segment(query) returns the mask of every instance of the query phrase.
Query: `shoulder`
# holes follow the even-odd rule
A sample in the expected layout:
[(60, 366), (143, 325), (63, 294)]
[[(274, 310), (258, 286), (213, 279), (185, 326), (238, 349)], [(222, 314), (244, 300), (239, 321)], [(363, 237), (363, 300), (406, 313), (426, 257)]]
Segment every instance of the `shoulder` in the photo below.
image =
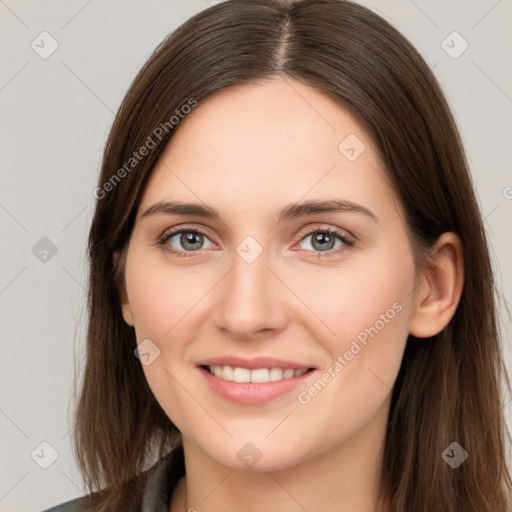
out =
[[(185, 472), (183, 448), (180, 445), (158, 461), (151, 467), (138, 476), (134, 481), (142, 484), (144, 488), (143, 492), (141, 512), (151, 511), (160, 512), (167, 512), (170, 502), (172, 492), (177, 482)], [(86, 512), (91, 500), (93, 494), (88, 494), (59, 504), (41, 512)]]
[(51, 508), (41, 512), (81, 512), (85, 511), (85, 505), (87, 502), (89, 497), (88, 495), (82, 497), (76, 498), (66, 502), (62, 503)]

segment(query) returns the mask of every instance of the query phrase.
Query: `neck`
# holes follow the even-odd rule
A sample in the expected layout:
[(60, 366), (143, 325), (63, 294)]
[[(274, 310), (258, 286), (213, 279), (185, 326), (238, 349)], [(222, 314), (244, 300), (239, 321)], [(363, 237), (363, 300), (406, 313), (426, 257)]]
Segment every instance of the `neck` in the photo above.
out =
[(383, 504), (379, 499), (382, 453), (388, 408), (384, 407), (381, 413), (348, 440), (291, 467), (276, 471), (244, 471), (230, 468), (218, 463), (191, 440), (183, 436), (186, 474), (176, 487), (171, 504), (171, 512), (215, 512), (219, 510), (237, 510), (267, 512), (278, 510), (285, 512), (307, 511), (338, 512), (390, 512), (389, 504)]

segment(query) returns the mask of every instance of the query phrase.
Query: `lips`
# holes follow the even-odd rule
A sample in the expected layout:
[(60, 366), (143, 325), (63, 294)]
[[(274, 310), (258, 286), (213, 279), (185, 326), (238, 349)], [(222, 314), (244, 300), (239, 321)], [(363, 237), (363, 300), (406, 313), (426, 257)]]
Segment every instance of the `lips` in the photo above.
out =
[(301, 362), (285, 360), (269, 357), (261, 357), (250, 359), (244, 359), (237, 357), (226, 356), (200, 361), (197, 366), (210, 388), (223, 398), (246, 405), (258, 405), (266, 403), (280, 396), (289, 392), (305, 381), (316, 370), (312, 366)]

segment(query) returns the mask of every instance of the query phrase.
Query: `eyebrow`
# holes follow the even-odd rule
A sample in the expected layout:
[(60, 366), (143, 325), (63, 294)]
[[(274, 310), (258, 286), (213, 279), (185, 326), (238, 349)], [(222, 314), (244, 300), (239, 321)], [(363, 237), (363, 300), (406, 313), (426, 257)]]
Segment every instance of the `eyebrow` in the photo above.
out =
[[(367, 208), (359, 204), (350, 201), (334, 199), (332, 200), (311, 200), (287, 204), (284, 208), (277, 211), (276, 223), (280, 224), (287, 221), (305, 216), (326, 213), (357, 213), (365, 215), (374, 221), (378, 222), (377, 216)], [(212, 207), (196, 203), (190, 203), (175, 201), (160, 201), (151, 206), (141, 214), (140, 218), (144, 218), (156, 214), (191, 216), (201, 217), (207, 219), (216, 220), (222, 222), (222, 218), (219, 212)]]

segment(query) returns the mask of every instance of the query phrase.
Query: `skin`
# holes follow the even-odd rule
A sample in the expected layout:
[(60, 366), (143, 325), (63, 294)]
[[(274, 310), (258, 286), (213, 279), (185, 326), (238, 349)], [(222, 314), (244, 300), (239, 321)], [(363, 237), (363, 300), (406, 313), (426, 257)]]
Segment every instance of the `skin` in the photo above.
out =
[[(134, 327), (138, 344), (148, 337), (161, 352), (152, 364), (143, 367), (148, 383), (163, 409), (182, 433), (187, 472), (174, 491), (170, 512), (194, 509), (200, 512), (224, 510), (269, 511), (387, 511), (389, 504), (377, 503), (379, 470), (392, 387), (398, 373), (408, 334), (426, 338), (442, 330), (455, 312), (463, 285), (461, 244), (452, 232), (439, 238), (431, 267), (421, 275), (416, 270), (401, 205), (388, 184), (377, 151), (365, 130), (349, 112), (319, 91), (294, 80), (278, 76), (262, 84), (237, 86), (220, 92), (200, 103), (182, 122), (158, 160), (143, 195), (126, 254), (122, 305), (126, 322)], [(316, 369), (305, 385), (262, 406), (241, 405), (217, 396), (206, 384), (196, 365), (200, 359), (227, 354), (250, 358), (263, 355), (303, 362)], [(306, 404), (298, 402), (298, 391), (307, 391), (351, 346), (353, 339), (398, 303), (401, 308), (355, 356)], [(314, 199), (343, 199), (365, 206), (376, 216), (376, 220), (357, 212), (320, 213), (275, 224), (276, 212), (290, 202)], [(158, 213), (142, 217), (142, 213), (155, 203), (172, 199), (210, 205), (219, 211), (223, 221)], [(170, 254), (157, 240), (167, 229), (202, 229), (207, 234), (195, 252), (182, 246), (179, 234), (166, 242), (168, 247), (193, 255), (188, 258)], [(356, 244), (350, 248), (338, 240), (323, 252), (310, 232), (332, 227), (349, 234)], [(253, 237), (264, 252), (250, 265), (235, 250), (247, 236)], [(365, 150), (352, 162), (337, 147), (351, 133), (365, 143)], [(250, 469), (236, 455), (248, 441), (257, 447), (262, 458)]]

